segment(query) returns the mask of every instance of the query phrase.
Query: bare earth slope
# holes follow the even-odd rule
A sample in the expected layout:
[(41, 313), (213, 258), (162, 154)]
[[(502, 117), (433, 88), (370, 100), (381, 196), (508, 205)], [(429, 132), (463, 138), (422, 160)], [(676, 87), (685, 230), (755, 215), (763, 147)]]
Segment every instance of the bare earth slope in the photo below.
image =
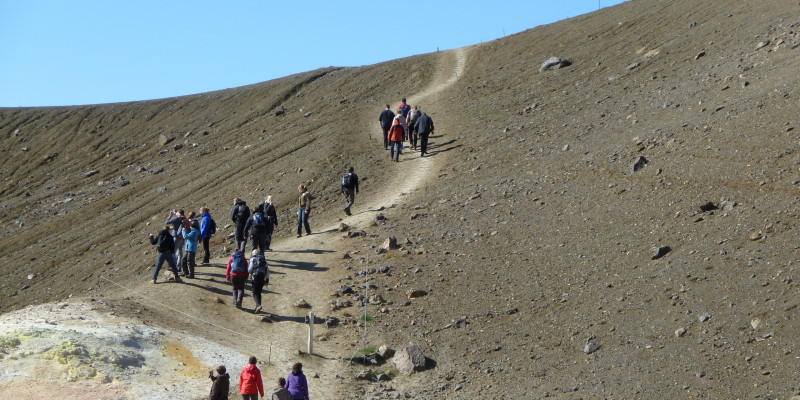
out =
[[(318, 356), (305, 356), (315, 398), (789, 398), (798, 393), (798, 289), (795, 283), (799, 171), (797, 103), (800, 26), (796, 1), (712, 2), (637, 0), (462, 50), (408, 58), (363, 68), (318, 70), (256, 85), (189, 97), (128, 104), (0, 111), (2, 192), (0, 251), (4, 312), (74, 296), (98, 300), (129, 318), (261, 356), (272, 341), (273, 365), (264, 367), (270, 380), (282, 374), (304, 346), (304, 327), (291, 303), (304, 297), (320, 316), (337, 316), (343, 323), (334, 329), (317, 325)], [(276, 314), (275, 323), (261, 323), (246, 311), (231, 313), (226, 286), (219, 277), (221, 257), (192, 285), (145, 285), (155, 254), (144, 242), (170, 208), (208, 206), (223, 226), (234, 195), (257, 204), (267, 193), (277, 196), (281, 219), (267, 310)], [(376, 118), (383, 105), (405, 96), (428, 112), (437, 123), (429, 159), (407, 152), (399, 164), (390, 163), (378, 140)], [(311, 226), (324, 232), (337, 226), (340, 213), (339, 177), (353, 163), (364, 180), (355, 215), (343, 221), (371, 235), (345, 239), (336, 231), (292, 239), (296, 184), (308, 182), (319, 197)], [(394, 376), (388, 384), (353, 380), (360, 369), (338, 359), (386, 342), (398, 349), (411, 341), (420, 344), (432, 368), (406, 377), (385, 364), (371, 369)], [(233, 345), (219, 328), (175, 313), (107, 282), (102, 276), (174, 306), (250, 336)], [(553, 55), (569, 58), (573, 65), (539, 74), (541, 62)], [(377, 255), (373, 246), (395, 236), (403, 249)], [(351, 300), (355, 306), (329, 312), (329, 300)], [(226, 228), (212, 242), (217, 250), (229, 245)], [(367, 329), (356, 323), (369, 299)], [(409, 301), (408, 289), (424, 289), (429, 294)], [(177, 137), (164, 147), (157, 142), (161, 133)], [(385, 224), (369, 226), (378, 212), (388, 217)], [(343, 284), (356, 289), (354, 294), (334, 293)], [(632, 166), (640, 155), (648, 161), (634, 172)]]

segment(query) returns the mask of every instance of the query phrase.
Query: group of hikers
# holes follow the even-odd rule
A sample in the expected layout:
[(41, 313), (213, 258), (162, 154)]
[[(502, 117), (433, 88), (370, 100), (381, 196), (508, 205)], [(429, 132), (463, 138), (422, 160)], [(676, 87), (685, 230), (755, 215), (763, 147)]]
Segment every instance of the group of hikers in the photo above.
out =
[(413, 152), (417, 150), (418, 138), (420, 143), (420, 156), (424, 157), (427, 152), (428, 138), (434, 131), (433, 119), (415, 105), (412, 106), (408, 104), (404, 97), (397, 109), (397, 115), (392, 111), (390, 105), (386, 104), (385, 108), (380, 114), (378, 120), (383, 132), (384, 150), (390, 149), (390, 159), (399, 163), (399, 157), (403, 149), (403, 143), (407, 138)]
[[(281, 377), (277, 380), (278, 385), (271, 394), (270, 400), (309, 400), (308, 384), (305, 376), (302, 371), (302, 363), (297, 362), (293, 365), (291, 373), (285, 378)], [(256, 366), (257, 360), (255, 356), (250, 356), (248, 363), (240, 374), (239, 381), (240, 393), (243, 400), (258, 400), (259, 395), (263, 398), (265, 393), (260, 369)], [(227, 400), (230, 389), (230, 377), (224, 365), (216, 367), (216, 376), (213, 371), (209, 371), (209, 377), (212, 381), (212, 385), (209, 400)]]

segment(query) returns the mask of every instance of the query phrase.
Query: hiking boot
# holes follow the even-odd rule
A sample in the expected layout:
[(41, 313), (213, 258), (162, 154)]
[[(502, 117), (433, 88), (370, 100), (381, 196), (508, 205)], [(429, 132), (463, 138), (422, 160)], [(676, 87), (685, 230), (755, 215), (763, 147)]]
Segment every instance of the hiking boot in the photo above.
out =
[(262, 309), (262, 307), (263, 306), (259, 305), (255, 307), (254, 312), (256, 314), (258, 314)]
[(194, 274), (192, 274), (188, 275), (189, 280), (190, 279), (194, 279), (195, 278)]
[(154, 278), (152, 281), (151, 279), (151, 284), (156, 284), (157, 282)]
[(349, 208), (345, 208), (344, 210), (347, 216), (348, 216), (352, 215), (350, 210)]
[(297, 238), (301, 238), (303, 236), (299, 234), (298, 233)]
[(179, 277), (175, 277), (175, 280), (173, 280), (177, 283), (183, 283), (184, 281)]

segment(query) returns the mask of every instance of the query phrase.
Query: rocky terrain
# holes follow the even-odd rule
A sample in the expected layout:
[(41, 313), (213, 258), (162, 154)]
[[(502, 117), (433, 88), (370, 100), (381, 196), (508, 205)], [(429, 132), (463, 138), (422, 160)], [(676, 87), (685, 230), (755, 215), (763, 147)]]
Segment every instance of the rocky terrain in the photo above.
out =
[[(788, 399), (799, 394), (798, 287), (795, 283), (800, 167), (796, 62), (800, 61), (800, 15), (797, 1), (713, 2), (635, 0), (616, 6), (479, 45), (356, 68), (328, 68), (240, 88), (171, 99), (108, 105), (0, 110), (0, 195), (0, 284), (4, 317), (22, 325), (3, 324), (0, 358), (4, 371), (0, 395), (38, 380), (34, 370), (56, 371), (42, 376), (68, 398), (178, 398), (171, 383), (197, 399), (207, 394), (206, 372), (222, 361), (235, 376), (249, 353), (258, 355), (268, 388), (298, 358), (305, 364), (314, 398), (743, 398)], [(281, 222), (270, 261), (274, 276), (265, 298), (268, 320), (231, 308), (221, 266), (230, 245), (228, 219), (233, 196), (257, 205), (268, 194), (275, 196)], [(188, 284), (148, 284), (156, 254), (147, 241), (171, 208), (195, 209), (206, 205), (223, 228), (212, 242), (217, 257)], [(406, 151), (398, 164), (388, 162), (375, 121), (385, 102), (395, 107), (402, 96), (419, 105), (436, 120), (430, 158)], [(124, 348), (73, 361), (82, 338), (53, 328), (75, 319), (75, 306), (93, 308), (90, 320), (113, 319), (149, 351), (146, 359), (130, 358)], [(317, 196), (311, 224), (317, 235), (294, 238), (295, 187), (305, 182)], [(350, 164), (363, 179), (353, 216), (344, 218), (338, 180)], [(316, 314), (314, 355), (305, 355), (305, 310), (293, 306), (302, 298)], [(162, 393), (135, 391), (136, 381), (150, 376), (175, 377)], [(407, 374), (401, 361), (412, 342), (424, 356), (422, 370)], [(554, 55), (570, 61), (559, 69), (540, 71), (543, 62)], [(64, 342), (26, 345), (41, 331)], [(183, 357), (174, 357), (176, 338), (185, 337)], [(392, 236), (400, 248), (379, 249)], [(379, 350), (385, 344), (397, 351), (393, 358)], [(127, 370), (137, 365), (147, 371), (142, 376)]]

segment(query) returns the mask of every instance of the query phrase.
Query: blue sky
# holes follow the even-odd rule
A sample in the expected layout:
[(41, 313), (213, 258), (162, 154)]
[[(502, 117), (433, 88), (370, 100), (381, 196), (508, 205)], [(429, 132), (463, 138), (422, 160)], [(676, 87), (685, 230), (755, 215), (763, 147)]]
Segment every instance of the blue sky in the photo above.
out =
[(154, 99), (211, 91), (251, 84), (328, 66), (355, 66), (368, 65), (403, 57), (475, 44), (617, 4), (623, 0), (439, 1), (378, 2), (374, 1), (222, 1), (26, 0), (0, 0), (0, 107), (73, 105)]

